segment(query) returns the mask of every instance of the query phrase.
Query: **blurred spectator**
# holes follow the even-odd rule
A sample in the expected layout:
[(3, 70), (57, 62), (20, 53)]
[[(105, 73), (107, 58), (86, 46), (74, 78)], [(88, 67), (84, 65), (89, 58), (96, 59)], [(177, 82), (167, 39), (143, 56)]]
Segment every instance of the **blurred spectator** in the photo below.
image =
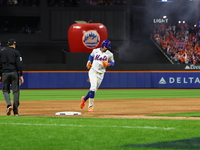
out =
[(31, 7), (39, 6), (39, 4), (40, 0), (0, 0), (0, 6), (4, 5), (5, 6), (33, 6)]
[(104, 0), (98, 0), (97, 3), (97, 5), (105, 5), (106, 4)]
[(1, 7), (4, 3), (3, 0), (0, 0), (0, 5)]
[(26, 33), (25, 27), (22, 27), (21, 31), (19, 32), (22, 33)]
[(106, 6), (113, 5), (114, 5), (114, 1), (113, 0), (110, 0), (106, 1), (106, 5), (105, 3)]
[(87, 0), (86, 3), (88, 5), (93, 5), (93, 6), (98, 4), (93, 0)]
[(127, 3), (127, 1), (125, 0), (123, 0), (123, 5), (126, 5)]
[(18, 1), (16, 0), (12, 0), (12, 5), (17, 5), (18, 3)]
[(54, 7), (60, 6), (59, 5), (59, 0), (51, 0), (48, 2), (49, 6)]
[(24, 6), (25, 5), (24, 0), (18, 0), (18, 6)]
[(79, 0), (48, 0), (48, 6), (51, 7), (77, 7), (79, 2)]
[(12, 4), (11, 0), (6, 0), (5, 4), (9, 6), (9, 5), (13, 5)]
[(92, 6), (99, 5), (109, 6), (112, 5), (126, 5), (126, 0), (87, 0), (86, 3), (88, 5), (94, 5)]
[(32, 32), (30, 28), (28, 27), (26, 30), (27, 35), (28, 34), (32, 34), (30, 33)]
[(40, 6), (39, 5), (39, 0), (31, 0), (30, 3), (32, 7)]
[(76, 7), (78, 6), (78, 0), (70, 0), (70, 4), (72, 4), (69, 6)]
[(123, 0), (118, 0), (114, 2), (114, 5), (123, 5)]

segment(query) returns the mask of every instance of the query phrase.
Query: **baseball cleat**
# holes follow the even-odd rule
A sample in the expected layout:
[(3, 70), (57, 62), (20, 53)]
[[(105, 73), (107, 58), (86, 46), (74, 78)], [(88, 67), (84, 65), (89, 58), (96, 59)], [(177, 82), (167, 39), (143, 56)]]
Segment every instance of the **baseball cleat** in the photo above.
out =
[(9, 106), (6, 111), (6, 114), (9, 116), (11, 114), (12, 108), (13, 107)]
[(85, 96), (82, 96), (80, 106), (81, 109), (84, 108), (86, 100), (85, 102), (84, 97)]
[(94, 111), (93, 108), (88, 108), (88, 112), (91, 113), (95, 112)]

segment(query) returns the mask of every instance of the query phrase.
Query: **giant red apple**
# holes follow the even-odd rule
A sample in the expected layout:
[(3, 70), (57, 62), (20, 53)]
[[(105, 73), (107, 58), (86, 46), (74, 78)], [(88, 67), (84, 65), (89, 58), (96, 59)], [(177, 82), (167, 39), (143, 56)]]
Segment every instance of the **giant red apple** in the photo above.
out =
[(71, 52), (92, 52), (93, 49), (101, 46), (102, 41), (108, 39), (108, 36), (107, 29), (103, 24), (99, 23), (74, 23), (76, 24), (72, 24), (68, 30), (68, 40), (70, 51)]

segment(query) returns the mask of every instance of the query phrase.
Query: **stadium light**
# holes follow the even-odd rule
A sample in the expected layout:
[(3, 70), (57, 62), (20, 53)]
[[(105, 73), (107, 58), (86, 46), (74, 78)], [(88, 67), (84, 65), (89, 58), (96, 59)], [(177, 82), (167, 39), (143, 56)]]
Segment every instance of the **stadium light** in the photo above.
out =
[(159, 0), (156, 2), (161, 2), (165, 3), (169, 2), (173, 2), (173, 0)]
[(168, 17), (166, 16), (165, 14), (163, 17), (164, 19)]

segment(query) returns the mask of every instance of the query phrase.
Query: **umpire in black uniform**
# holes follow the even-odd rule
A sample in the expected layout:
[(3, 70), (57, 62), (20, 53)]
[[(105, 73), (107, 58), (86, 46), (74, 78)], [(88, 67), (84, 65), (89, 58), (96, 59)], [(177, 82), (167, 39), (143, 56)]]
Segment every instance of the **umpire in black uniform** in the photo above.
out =
[[(17, 49), (16, 51), (17, 44), (15, 39), (9, 39), (7, 45), (8, 47), (3, 48), (0, 52), (0, 82), (2, 82), (2, 89), (5, 101), (6, 101), (7, 108), (6, 113), (7, 115), (11, 115), (12, 109), (15, 116), (18, 116), (19, 96), (20, 95), (19, 88), (20, 90), (19, 85), (24, 83), (23, 72), (22, 68), (23, 64), (22, 58), (20, 53)], [(13, 98), (13, 105), (11, 104), (10, 97), (10, 86), (12, 86)]]

